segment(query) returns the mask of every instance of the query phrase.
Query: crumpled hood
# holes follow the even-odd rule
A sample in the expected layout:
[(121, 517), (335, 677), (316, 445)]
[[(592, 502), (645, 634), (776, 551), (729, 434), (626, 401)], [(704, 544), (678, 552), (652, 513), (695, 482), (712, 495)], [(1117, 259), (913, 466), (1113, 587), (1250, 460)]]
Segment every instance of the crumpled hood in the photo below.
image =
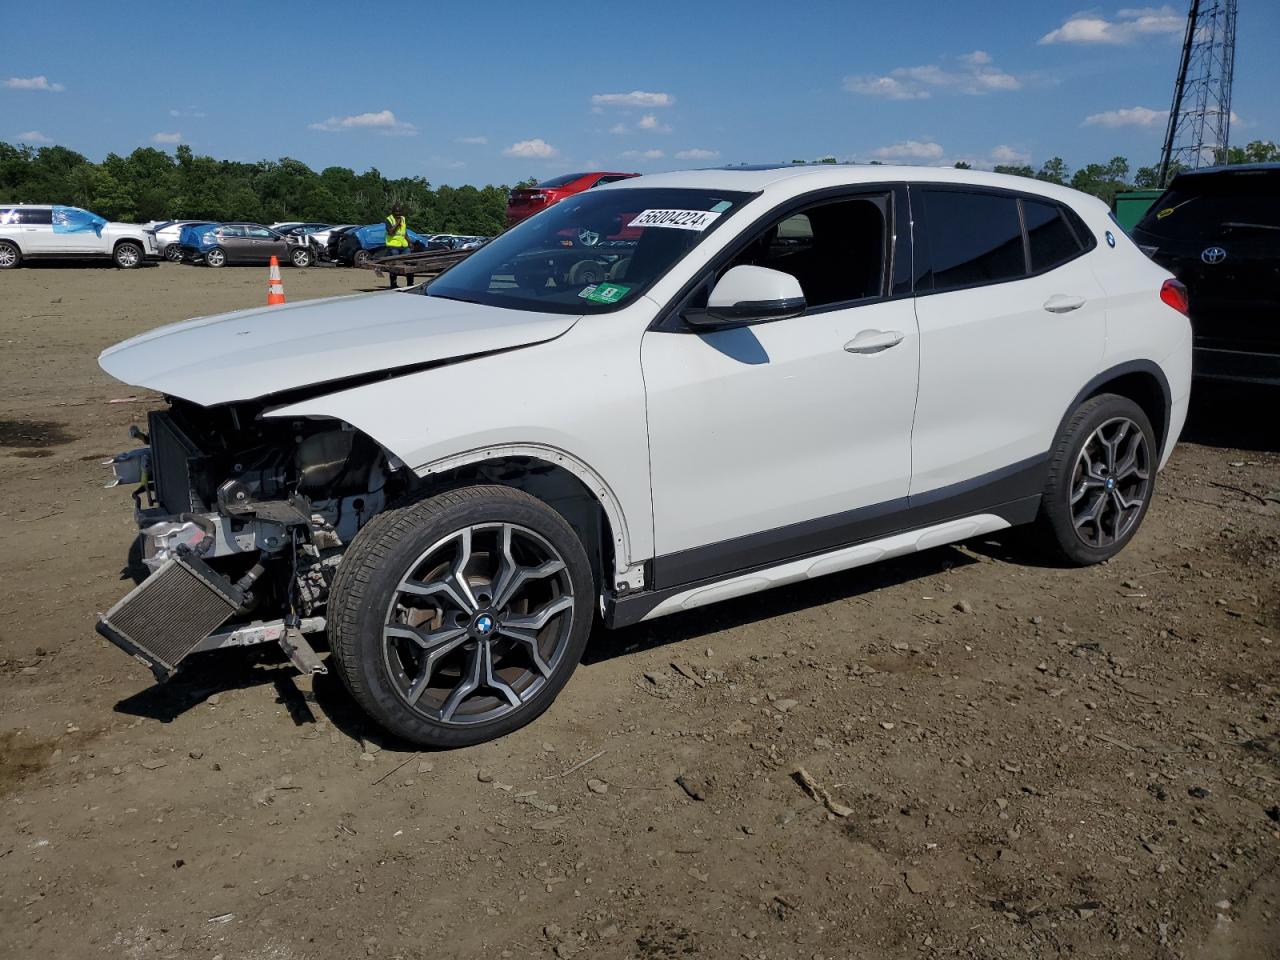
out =
[(254, 399), (294, 389), (358, 376), (545, 342), (570, 330), (580, 316), (510, 310), (409, 293), (386, 292), (301, 302), (194, 319), (161, 327), (108, 348), (99, 357), (99, 365), (115, 379), (208, 406)]

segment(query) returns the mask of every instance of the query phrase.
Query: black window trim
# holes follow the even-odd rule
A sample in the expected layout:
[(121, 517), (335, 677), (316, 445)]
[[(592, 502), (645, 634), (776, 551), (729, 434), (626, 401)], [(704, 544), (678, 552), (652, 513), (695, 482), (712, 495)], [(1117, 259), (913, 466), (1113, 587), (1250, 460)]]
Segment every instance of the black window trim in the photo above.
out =
[(908, 185), (900, 181), (839, 185), (809, 192), (767, 209), (746, 226), (675, 294), (659, 312), (649, 327), (649, 331), (688, 334), (706, 334), (708, 328), (696, 328), (684, 322), (681, 316), (687, 302), (710, 277), (716, 275), (766, 227), (810, 208), (839, 200), (870, 196), (889, 196), (888, 215), (889, 253), (882, 278), (882, 294), (875, 296), (825, 304), (807, 309), (799, 316), (784, 323), (839, 310), (908, 298), (913, 295), (911, 279), (913, 216)]
[[(1074, 261), (1096, 249), (1098, 240), (1079, 215), (1066, 203), (1045, 195), (990, 186), (953, 183), (914, 182), (910, 185), (923, 191), (950, 192), (995, 196), (1016, 200), (1023, 241), (1025, 273), (1020, 276), (991, 281), (984, 281), (939, 289), (915, 289), (914, 296), (924, 297), (1016, 282), (1043, 275)], [(1024, 199), (1057, 207), (1076, 238), (1080, 249), (1075, 256), (1035, 271), (1030, 270), (1030, 250), (1023, 209)], [(913, 245), (918, 252), (917, 267), (923, 266), (930, 274), (932, 269), (932, 252), (929, 240), (927, 204), (921, 204), (914, 213), (917, 235), (925, 238), (924, 243)], [(1075, 220), (1085, 227), (1085, 237), (1081, 238)], [(918, 269), (913, 275), (918, 278), (923, 273)]]

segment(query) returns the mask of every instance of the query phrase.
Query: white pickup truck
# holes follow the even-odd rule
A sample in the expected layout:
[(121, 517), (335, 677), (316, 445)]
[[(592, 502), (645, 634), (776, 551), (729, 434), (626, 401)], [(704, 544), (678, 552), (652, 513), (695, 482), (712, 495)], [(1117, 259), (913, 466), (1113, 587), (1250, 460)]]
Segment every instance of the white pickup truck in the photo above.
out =
[(155, 259), (161, 255), (153, 233), (137, 225), (111, 222), (79, 208), (59, 205), (24, 205), (0, 205), (0, 269), (14, 269), (28, 259), (52, 259), (111, 258), (117, 267), (129, 269), (139, 266), (147, 259)]

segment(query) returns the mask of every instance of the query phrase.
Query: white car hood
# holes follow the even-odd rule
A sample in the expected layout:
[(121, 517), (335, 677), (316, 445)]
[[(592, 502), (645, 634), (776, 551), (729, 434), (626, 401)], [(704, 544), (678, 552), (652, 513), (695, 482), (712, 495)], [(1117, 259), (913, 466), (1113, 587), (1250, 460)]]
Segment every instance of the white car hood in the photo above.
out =
[(115, 379), (207, 406), (247, 400), (352, 377), (540, 343), (569, 331), (580, 316), (519, 311), (408, 293), (385, 292), (295, 303), (199, 318), (161, 327), (108, 348), (99, 357), (100, 366)]

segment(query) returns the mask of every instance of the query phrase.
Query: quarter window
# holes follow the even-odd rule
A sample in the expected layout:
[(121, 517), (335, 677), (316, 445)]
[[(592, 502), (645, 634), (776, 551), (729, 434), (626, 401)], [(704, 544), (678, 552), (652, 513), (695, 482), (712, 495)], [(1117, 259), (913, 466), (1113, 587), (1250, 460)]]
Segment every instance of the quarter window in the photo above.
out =
[(924, 193), (931, 264), (920, 285), (925, 289), (942, 290), (1007, 281), (1025, 276), (1027, 271), (1017, 199), (1000, 195), (925, 189)]
[(1081, 246), (1074, 232), (1065, 219), (1061, 208), (1054, 204), (1023, 199), (1023, 212), (1032, 272), (1040, 272), (1054, 268), (1072, 259), (1081, 252)]

